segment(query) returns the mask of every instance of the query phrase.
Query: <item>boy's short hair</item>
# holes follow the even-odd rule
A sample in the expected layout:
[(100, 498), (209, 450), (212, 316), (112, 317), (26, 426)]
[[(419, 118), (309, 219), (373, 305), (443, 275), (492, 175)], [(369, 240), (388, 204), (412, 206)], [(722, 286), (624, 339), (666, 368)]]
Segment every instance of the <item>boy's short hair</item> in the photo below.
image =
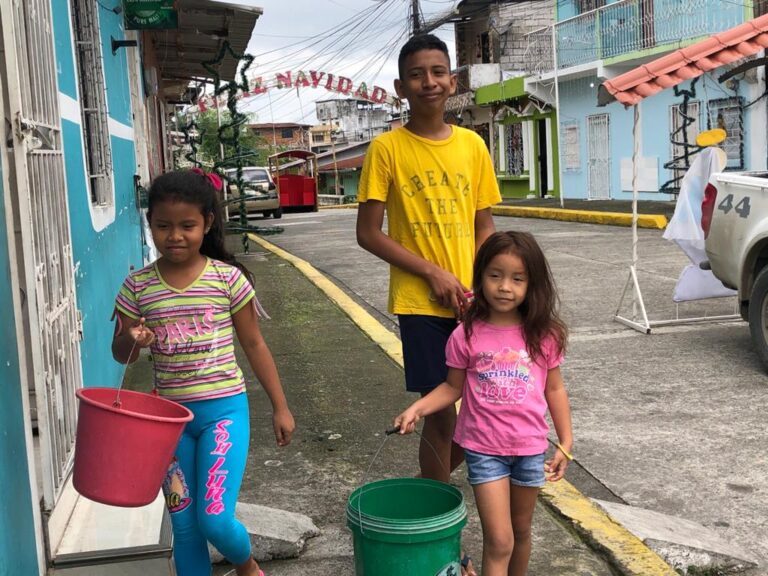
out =
[(423, 34), (411, 37), (401, 49), (398, 58), (398, 66), (399, 76), (401, 80), (404, 78), (404, 65), (407, 57), (416, 52), (423, 50), (438, 50), (444, 53), (447, 59), (450, 69), (450, 55), (446, 44), (436, 36), (431, 34)]

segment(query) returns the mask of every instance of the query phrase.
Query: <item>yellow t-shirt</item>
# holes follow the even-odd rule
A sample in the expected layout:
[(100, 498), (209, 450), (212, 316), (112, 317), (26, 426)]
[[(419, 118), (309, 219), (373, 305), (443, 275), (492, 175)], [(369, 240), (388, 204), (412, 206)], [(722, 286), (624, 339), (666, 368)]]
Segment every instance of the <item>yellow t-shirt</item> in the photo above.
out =
[[(453, 125), (451, 137), (436, 141), (417, 136), (404, 127), (377, 136), (370, 144), (363, 167), (358, 195), (358, 201), (378, 200), (386, 203), (388, 235), (408, 250), (452, 273), (467, 287), (471, 287), (472, 269), (475, 252), (475, 212), (499, 203), (500, 195), (490, 156), (482, 138), (472, 131)], [(431, 297), (428, 283), (421, 278), (396, 267), (390, 266), (389, 311), (395, 314), (413, 314), (452, 317), (454, 311), (442, 307)]]

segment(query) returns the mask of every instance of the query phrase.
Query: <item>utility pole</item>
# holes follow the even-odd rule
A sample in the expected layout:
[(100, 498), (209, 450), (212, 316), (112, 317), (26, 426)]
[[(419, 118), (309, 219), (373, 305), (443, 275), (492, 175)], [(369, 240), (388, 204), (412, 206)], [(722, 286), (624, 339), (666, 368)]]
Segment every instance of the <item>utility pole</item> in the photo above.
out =
[(419, 0), (411, 0), (412, 30), (412, 35), (416, 35), (421, 32)]

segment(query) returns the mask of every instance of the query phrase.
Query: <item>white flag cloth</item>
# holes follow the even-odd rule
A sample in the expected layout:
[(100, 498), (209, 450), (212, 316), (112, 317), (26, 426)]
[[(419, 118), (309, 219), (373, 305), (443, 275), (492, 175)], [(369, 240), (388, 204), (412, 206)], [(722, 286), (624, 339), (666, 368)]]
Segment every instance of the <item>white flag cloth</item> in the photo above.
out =
[(715, 278), (711, 271), (699, 269), (699, 265), (706, 260), (704, 232), (701, 226), (701, 206), (704, 196), (704, 190), (712, 174), (722, 171), (725, 166), (727, 158), (725, 152), (719, 148), (710, 147), (697, 154), (691, 166), (684, 176), (673, 216), (666, 228), (663, 237), (677, 244), (692, 262), (694, 266), (687, 266), (680, 275), (673, 299), (677, 302), (735, 295), (735, 291), (725, 288), (720, 281)]

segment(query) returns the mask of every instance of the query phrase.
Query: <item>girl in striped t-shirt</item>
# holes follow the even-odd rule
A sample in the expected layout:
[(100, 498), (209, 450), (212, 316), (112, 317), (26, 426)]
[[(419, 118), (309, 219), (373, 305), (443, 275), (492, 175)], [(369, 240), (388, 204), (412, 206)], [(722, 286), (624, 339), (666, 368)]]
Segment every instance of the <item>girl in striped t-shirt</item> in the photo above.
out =
[(217, 176), (197, 170), (166, 172), (154, 181), (149, 192), (148, 217), (155, 245), (162, 255), (156, 262), (128, 275), (115, 301), (118, 321), (112, 345), (113, 355), (121, 364), (136, 361), (141, 347), (150, 347), (155, 369), (155, 386), (160, 395), (183, 404), (194, 413), (194, 419), (186, 426), (163, 487), (175, 532), (174, 555), (178, 576), (209, 576), (212, 570), (206, 541), (210, 541), (234, 566), (239, 576), (264, 576), (251, 554), (250, 538), (244, 526), (234, 518), (235, 506), (245, 468), (249, 441), (249, 416), (244, 377), (234, 358), (234, 335), (238, 339), (255, 374), (272, 402), (274, 431), (279, 447), (289, 444), (295, 425), (284, 394), (273, 358), (258, 326), (259, 307), (246, 272), (225, 248), (223, 224), (217, 194), (222, 182)]

